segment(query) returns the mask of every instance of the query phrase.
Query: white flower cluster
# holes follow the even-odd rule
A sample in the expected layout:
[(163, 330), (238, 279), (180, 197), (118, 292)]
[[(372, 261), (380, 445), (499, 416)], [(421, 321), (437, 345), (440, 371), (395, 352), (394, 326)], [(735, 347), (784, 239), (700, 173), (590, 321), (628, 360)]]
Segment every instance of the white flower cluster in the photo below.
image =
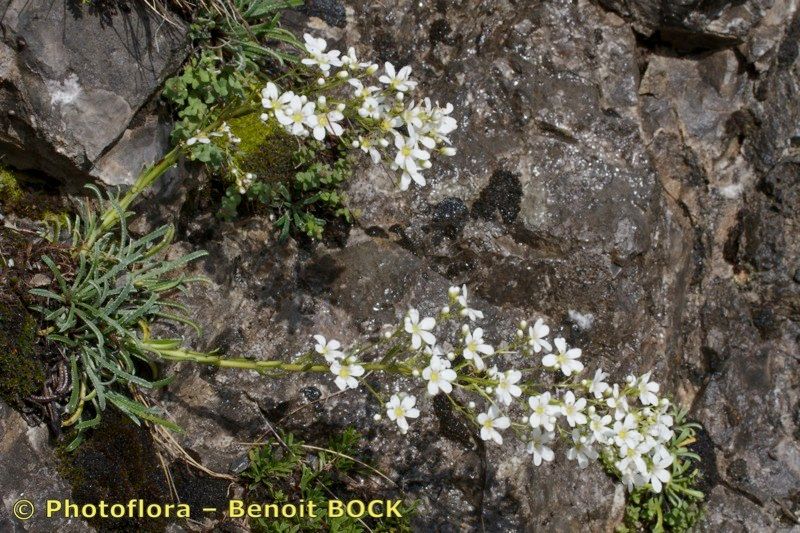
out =
[[(534, 465), (555, 460), (554, 444), (561, 435), (568, 441), (567, 458), (583, 469), (602, 454), (612, 461), (628, 489), (649, 486), (649, 490), (659, 493), (670, 480), (674, 457), (668, 446), (674, 434), (669, 400), (658, 397), (659, 385), (651, 380), (651, 372), (638, 377), (629, 375), (623, 384), (609, 384), (607, 374), (598, 368), (592, 378), (579, 380), (577, 376), (584, 370), (581, 350), (567, 345), (565, 338), (556, 337), (549, 341), (550, 329), (540, 318), (532, 325), (522, 321), (513, 341), (499, 350), (484, 339), (483, 329), (471, 325), (484, 314), (469, 306), (467, 287), (450, 287), (450, 304), (442, 309), (437, 317), (423, 317), (417, 309), (410, 309), (401, 324), (386, 332), (381, 342), (392, 344), (391, 351), (403, 355), (391, 364), (400, 373), (425, 380), (428, 395), (453, 394), (453, 405), (460, 405), (455, 399), (467, 396), (476, 397), (485, 407), (480, 410), (474, 400), (461, 410), (473, 421), (483, 440), (503, 444), (503, 432), (510, 430), (525, 443)], [(338, 342), (316, 335), (316, 352), (326, 359), (340, 389), (355, 388), (365, 369), (352, 357), (346, 356)], [(541, 360), (543, 367), (558, 377), (551, 390), (542, 391), (541, 386), (523, 382), (523, 371), (512, 368), (500, 369), (498, 364), (486, 362), (510, 352)], [(409, 420), (420, 416), (417, 398), (408, 392), (396, 392), (385, 404), (387, 417), (404, 433), (409, 429)], [(459, 318), (465, 319), (454, 342), (438, 341), (435, 332), (438, 325)]]
[[(345, 138), (350, 145), (367, 153), (375, 163), (388, 159), (391, 168), (398, 173), (400, 190), (407, 190), (412, 181), (421, 186), (427, 184), (422, 172), (431, 166), (431, 156), (434, 152), (446, 155), (455, 155), (448, 136), (457, 126), (456, 120), (450, 116), (453, 107), (450, 103), (443, 107), (434, 104), (427, 97), (417, 101), (412, 96), (418, 82), (411, 79), (411, 68), (406, 66), (398, 70), (390, 63), (385, 63), (382, 73), (378, 73), (380, 65), (359, 61), (352, 46), (346, 55), (337, 50), (327, 50), (326, 40), (304, 34), (307, 55), (301, 63), (319, 71), (317, 97), (282, 90), (274, 83), (268, 82), (262, 91), (263, 121), (275, 119), (292, 135), (302, 137), (310, 135), (322, 142), (326, 137)], [(338, 90), (343, 85), (349, 85), (349, 92)], [(378, 77), (371, 85), (369, 78)]]

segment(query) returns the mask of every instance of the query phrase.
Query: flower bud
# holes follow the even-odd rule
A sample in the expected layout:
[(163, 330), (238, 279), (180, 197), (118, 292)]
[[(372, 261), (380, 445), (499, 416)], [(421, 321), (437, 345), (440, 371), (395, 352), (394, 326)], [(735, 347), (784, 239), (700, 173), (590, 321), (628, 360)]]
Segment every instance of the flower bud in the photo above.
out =
[(373, 74), (378, 70), (379, 66), (376, 64), (372, 64), (367, 67), (366, 72), (369, 75)]
[(468, 407), (471, 409), (475, 409), (476, 405), (474, 401), (470, 401), (468, 404)]
[(441, 311), (443, 314), (447, 314), (451, 311), (450, 310), (449, 306), (445, 306), (443, 307), (442, 307)]
[(341, 112), (345, 110), (346, 106), (344, 103), (339, 103), (338, 105), (337, 103), (336, 109)]
[(487, 394), (491, 394), (493, 392), (493, 388), (491, 386), (487, 386), (485, 389), (485, 390)]
[(342, 70), (338, 72), (337, 72), (336, 76), (341, 79), (346, 79), (349, 77), (349, 73), (347, 71), (343, 70)]
[(360, 146), (360, 144), (358, 140), (353, 140), (351, 144), (352, 147), (355, 148), (359, 148)]
[(454, 299), (458, 297), (460, 293), (460, 288), (456, 286), (451, 286), (448, 291), (448, 292), (449, 297)]
[(522, 320), (519, 325), (520, 329), (526, 329), (528, 325), (528, 323), (526, 320)]
[(420, 375), (420, 371), (416, 368), (412, 370), (412, 374), (414, 377), (418, 377)]
[(382, 418), (383, 417), (379, 414), (375, 414), (373, 417), (373, 420), (376, 421), (376, 422), (381, 420)]
[(317, 84), (321, 86), (325, 84), (325, 79), (321, 77), (317, 79)]

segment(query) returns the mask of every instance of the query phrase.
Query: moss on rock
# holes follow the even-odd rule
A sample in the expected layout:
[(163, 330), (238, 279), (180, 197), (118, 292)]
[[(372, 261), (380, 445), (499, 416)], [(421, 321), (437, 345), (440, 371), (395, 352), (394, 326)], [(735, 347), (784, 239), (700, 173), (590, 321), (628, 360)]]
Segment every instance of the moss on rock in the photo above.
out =
[(289, 179), (294, 175), (295, 169), (293, 156), (297, 146), (297, 139), (287, 133), (276, 121), (272, 120), (266, 123), (261, 120), (259, 115), (254, 113), (231, 121), (230, 125), (232, 133), (241, 139), (236, 158), (243, 171), (253, 173), (262, 180), (271, 182)]
[(13, 407), (20, 407), (23, 399), (40, 390), (45, 380), (45, 369), (37, 350), (37, 323), (15, 296), (9, 294), (0, 296), (0, 398)]
[(52, 220), (61, 219), (68, 214), (63, 198), (58, 195), (48, 191), (49, 182), (29, 176), (18, 171), (11, 169), (0, 164), (0, 211), (4, 214), (13, 214), (35, 220)]

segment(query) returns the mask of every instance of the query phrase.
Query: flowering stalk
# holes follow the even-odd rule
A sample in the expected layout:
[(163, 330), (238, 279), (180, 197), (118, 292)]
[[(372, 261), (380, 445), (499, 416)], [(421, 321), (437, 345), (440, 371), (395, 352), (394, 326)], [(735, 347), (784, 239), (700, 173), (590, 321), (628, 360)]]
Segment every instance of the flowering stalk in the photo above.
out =
[[(332, 373), (338, 390), (356, 389), (362, 385), (385, 406), (386, 416), (405, 434), (425, 403), (409, 392), (382, 392), (364, 381), (368, 371), (416, 380), (428, 396), (445, 395), (457, 411), (466, 416), (484, 440), (504, 444), (504, 434), (511, 433), (524, 442), (535, 466), (555, 460), (554, 444), (561, 439), (569, 445), (566, 457), (582, 468), (601, 457), (614, 468), (629, 490), (645, 489), (658, 494), (670, 483), (678, 452), (673, 452), (674, 423), (670, 401), (658, 396), (660, 386), (651, 380), (651, 372), (638, 377), (630, 375), (621, 385), (605, 382), (608, 375), (598, 368), (591, 379), (579, 379), (584, 369), (581, 349), (568, 347), (564, 338), (549, 339), (550, 328), (540, 319), (531, 325), (522, 321), (514, 339), (496, 348), (485, 339), (483, 329), (472, 324), (484, 317), (482, 311), (469, 307), (467, 287), (452, 287), (449, 292), (450, 302), (434, 317), (425, 317), (412, 307), (398, 325), (386, 327), (378, 339), (346, 349), (336, 340), (316, 334), (314, 349), (288, 362), (232, 358), (183, 350), (179, 341), (142, 339), (140, 348), (164, 359), (231, 368), (253, 370), (275, 376), (295, 372)], [(502, 361), (509, 355), (537, 360), (557, 378), (550, 385), (522, 378), (542, 369), (527, 364), (516, 370)]]

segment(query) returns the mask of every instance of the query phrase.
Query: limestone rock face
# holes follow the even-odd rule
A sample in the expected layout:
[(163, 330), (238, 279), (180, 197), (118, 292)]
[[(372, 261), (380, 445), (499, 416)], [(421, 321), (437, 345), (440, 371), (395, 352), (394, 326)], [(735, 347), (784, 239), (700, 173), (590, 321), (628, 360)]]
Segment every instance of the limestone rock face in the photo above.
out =
[[(307, 350), (315, 333), (347, 343), (399, 319), (410, 305), (430, 313), (442, 305), (448, 285), (469, 284), (491, 342), (510, 337), (519, 319), (543, 317), (572, 345), (582, 346), (588, 368), (603, 367), (616, 380), (653, 368), (662, 388), (704, 425), (701, 441), (708, 506), (701, 531), (770, 531), (795, 529), (800, 481), (800, 214), (800, 13), (798, 0), (745, 0), (734, 2), (603, 0), (378, 2), (354, 0), (324, 5), (346, 17), (290, 16), (293, 28), (328, 38), (334, 48), (356, 47), (359, 57), (411, 65), (422, 92), (441, 102), (452, 102), (461, 127), (452, 136), (458, 155), (433, 165), (427, 187), (399, 193), (388, 170), (363, 160), (348, 190), (351, 207), (362, 210), (358, 223), (346, 233), (319, 243), (277, 242), (271, 222), (262, 217), (221, 224), (202, 204), (195, 180), (177, 180), (152, 192), (142, 204), (150, 224), (177, 216), (180, 249), (208, 249), (209, 255), (191, 268), (212, 281), (195, 287), (184, 297), (205, 334), (177, 331), (196, 347), (265, 359), (290, 358)], [(557, 447), (555, 463), (534, 467), (522, 444), (487, 445), (444, 403), (419, 394), (422, 415), (406, 436), (371, 418), (382, 409), (363, 391), (338, 392), (328, 375), (269, 380), (256, 374), (175, 366), (176, 379), (159, 400), (186, 431), (179, 440), (211, 469), (226, 470), (246, 453), (247, 445), (278, 426), (314, 443), (351, 424), (364, 432), (363, 453), (421, 505), (414, 525), (421, 531), (612, 531), (623, 515), (624, 490), (594, 465), (580, 472)], [(375, 376), (373, 387), (389, 385)]]
[(186, 56), (185, 27), (166, 22), (142, 3), (121, 3), (118, 7), (96, 8), (76, 2), (5, 0), (0, 4), (0, 151), (5, 163), (21, 169), (35, 169), (65, 181), (83, 181), (90, 175), (109, 184), (131, 183), (143, 166), (155, 161), (169, 145), (164, 130), (143, 112), (133, 124), (132, 119), (157, 93), (165, 78), (175, 71)]

